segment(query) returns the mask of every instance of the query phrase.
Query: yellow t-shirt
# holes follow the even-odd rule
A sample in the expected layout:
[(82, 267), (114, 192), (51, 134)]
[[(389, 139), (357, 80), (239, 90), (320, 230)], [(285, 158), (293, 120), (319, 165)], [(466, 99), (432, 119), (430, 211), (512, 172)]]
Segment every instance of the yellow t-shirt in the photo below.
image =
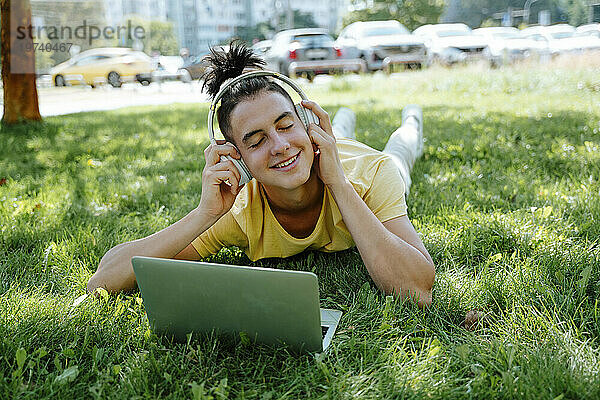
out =
[[(308, 249), (329, 252), (345, 250), (355, 245), (350, 233), (342, 220), (342, 216), (332, 195), (325, 186), (322, 208), (315, 229), (308, 237), (299, 239), (292, 236), (280, 225), (271, 210), (263, 191), (254, 178), (239, 193), (232, 208), (212, 226), (194, 240), (192, 244), (202, 258), (218, 252), (223, 247), (236, 246), (243, 250), (252, 261), (270, 257), (289, 257)], [(339, 138), (336, 143), (344, 172), (356, 191), (379, 220), (383, 222), (406, 214), (405, 189), (403, 180), (396, 166), (390, 157), (361, 143), (351, 139)]]

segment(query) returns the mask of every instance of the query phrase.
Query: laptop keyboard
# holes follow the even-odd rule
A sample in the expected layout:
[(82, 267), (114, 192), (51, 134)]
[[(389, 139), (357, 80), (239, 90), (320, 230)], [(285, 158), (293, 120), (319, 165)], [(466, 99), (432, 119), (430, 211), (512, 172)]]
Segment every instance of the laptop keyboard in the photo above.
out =
[(322, 339), (324, 339), (329, 328), (330, 327), (324, 326), (320, 327), (322, 328)]

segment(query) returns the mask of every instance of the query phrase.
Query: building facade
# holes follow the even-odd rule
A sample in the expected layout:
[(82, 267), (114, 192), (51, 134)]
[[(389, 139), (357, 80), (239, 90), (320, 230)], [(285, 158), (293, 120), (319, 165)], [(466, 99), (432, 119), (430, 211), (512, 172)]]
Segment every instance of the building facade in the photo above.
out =
[(146, 20), (152, 20), (167, 21), (167, 0), (103, 0), (104, 4), (104, 13), (107, 25), (115, 26), (124, 22), (129, 17), (135, 15)]
[(135, 15), (147, 20), (158, 20), (172, 22), (179, 47), (189, 49), (190, 54), (195, 55), (206, 53), (211, 46), (223, 43), (235, 35), (239, 29), (253, 26), (265, 22), (276, 28), (285, 29), (285, 26), (276, 26), (281, 17), (285, 18), (289, 9), (312, 14), (314, 20), (317, 25), (332, 32), (339, 30), (341, 21), (350, 4), (350, 0), (305, 0), (298, 2), (287, 0), (102, 0), (104, 4), (104, 13), (107, 25), (115, 25), (125, 22), (129, 16)]

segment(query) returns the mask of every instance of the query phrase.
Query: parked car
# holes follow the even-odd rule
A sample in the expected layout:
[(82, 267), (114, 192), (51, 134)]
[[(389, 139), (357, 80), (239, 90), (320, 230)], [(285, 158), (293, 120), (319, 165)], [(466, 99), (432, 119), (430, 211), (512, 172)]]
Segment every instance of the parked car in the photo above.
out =
[(559, 24), (548, 26), (534, 26), (523, 29), (521, 33), (524, 37), (531, 38), (535, 40), (547, 40), (552, 55), (578, 53), (593, 50), (600, 50), (600, 39), (593, 36), (575, 36), (576, 30), (573, 26), (566, 24)]
[(184, 80), (188, 80), (187, 81), (199, 79), (204, 73), (208, 67), (208, 63), (203, 58), (209, 53), (207, 53), (197, 56), (188, 57), (177, 72), (186, 76)]
[(430, 24), (422, 26), (414, 30), (413, 34), (423, 38), (427, 47), (429, 63), (437, 62), (447, 65), (455, 64), (459, 62), (482, 59), (484, 58), (484, 51), (487, 46), (487, 40), (480, 36), (475, 36), (467, 25), (462, 23), (453, 23), (451, 24)]
[(315, 74), (323, 73), (327, 73), (336, 68), (331, 67), (336, 63), (328, 63), (328, 61), (336, 61), (341, 55), (340, 50), (334, 46), (334, 40), (324, 29), (314, 28), (308, 28), (304, 29), (296, 29), (283, 31), (276, 34), (272, 40), (272, 46), (265, 54), (265, 59), (268, 69), (274, 70), (286, 75), (290, 76), (290, 65), (308, 61), (321, 61), (318, 63), (308, 64), (307, 68), (302, 70), (311, 77)]
[(272, 47), (272, 40), (265, 40), (257, 42), (253, 45), (252, 46), (252, 50), (259, 56), (264, 57), (264, 56), (268, 50)]
[(107, 82), (114, 87), (120, 87), (125, 81), (151, 81), (153, 68), (151, 58), (145, 53), (128, 48), (96, 48), (85, 51), (50, 69), (50, 75), (55, 86), (86, 84), (94, 87), (100, 84)]
[(347, 59), (361, 58), (365, 60), (368, 70), (375, 70), (382, 69), (384, 60), (388, 58), (395, 63), (403, 63), (413, 66), (419, 67), (427, 61), (426, 49), (424, 40), (411, 34), (409, 30), (396, 20), (381, 21), (354, 22), (343, 29), (335, 43), (341, 51), (342, 58)]
[(485, 28), (478, 28), (473, 30), (473, 34), (486, 38), (488, 46), (484, 51), (485, 56), (493, 67), (511, 63), (533, 57), (537, 59), (544, 59), (549, 58), (549, 52), (547, 44), (523, 37), (518, 29), (513, 27), (487, 27)]
[(191, 80), (189, 74), (186, 70), (182, 69), (184, 62), (183, 58), (179, 56), (160, 56), (158, 59), (158, 64), (152, 74), (152, 81), (160, 82), (165, 81), (174, 80), (188, 82)]
[(600, 23), (590, 23), (592, 24), (588, 24), (582, 25), (576, 28), (576, 32), (575, 35), (578, 36), (591, 36), (596, 37), (600, 39)]

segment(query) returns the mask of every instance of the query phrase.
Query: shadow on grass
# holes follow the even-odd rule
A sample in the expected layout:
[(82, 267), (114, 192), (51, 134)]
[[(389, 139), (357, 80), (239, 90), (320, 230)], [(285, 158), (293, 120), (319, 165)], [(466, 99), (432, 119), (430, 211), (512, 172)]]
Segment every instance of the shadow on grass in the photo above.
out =
[[(16, 229), (3, 237), (3, 254), (13, 253), (38, 263), (51, 242), (71, 241), (71, 259), (83, 261), (92, 271), (105, 250), (123, 241), (153, 233), (191, 210), (199, 202), (203, 161), (202, 149), (207, 145), (205, 123), (208, 107), (182, 106), (176, 112), (159, 107), (149, 111), (99, 112), (53, 118), (42, 124), (17, 127), (3, 132), (11, 141), (3, 153), (3, 161), (14, 175), (7, 176), (16, 182), (26, 181), (21, 195), (35, 197), (62, 182), (65, 196), (58, 212), (34, 229), (24, 228), (44, 217), (43, 212), (19, 214), (16, 218)], [(581, 180), (598, 172), (598, 167), (584, 150), (585, 142), (595, 139), (578, 128), (587, 125), (590, 116), (583, 113), (554, 112), (552, 118), (517, 117), (506, 114), (472, 115), (467, 108), (426, 107), (424, 111), (426, 144), (423, 159), (416, 162), (409, 202), (412, 219), (443, 218), (456, 213), (493, 211), (506, 213), (541, 205), (539, 193), (553, 184), (563, 184), (566, 192), (580, 185)], [(532, 255), (531, 237), (507, 229), (498, 223), (476, 222), (474, 214), (463, 220), (454, 246), (439, 251), (433, 242), (432, 255), (440, 263), (449, 250), (459, 265), (481, 265), (491, 254), (519, 252), (523, 258)], [(321, 289), (336, 303), (342, 303), (370, 279), (355, 249), (334, 255), (300, 255), (284, 260), (264, 260), (254, 265), (316, 271), (321, 278)], [(375, 148), (383, 149), (388, 136), (401, 122), (400, 110), (384, 108), (369, 112), (357, 111), (357, 137)], [(570, 234), (579, 237), (599, 232), (597, 224), (586, 224), (588, 214), (575, 206), (569, 213), (574, 223), (585, 228)], [(4, 271), (10, 276), (17, 272), (22, 283), (36, 284), (39, 277), (10, 266)], [(246, 257), (225, 252), (219, 256), (224, 262), (251, 264)], [(195, 182), (184, 182), (191, 176)], [(594, 202), (591, 211), (599, 206)]]

